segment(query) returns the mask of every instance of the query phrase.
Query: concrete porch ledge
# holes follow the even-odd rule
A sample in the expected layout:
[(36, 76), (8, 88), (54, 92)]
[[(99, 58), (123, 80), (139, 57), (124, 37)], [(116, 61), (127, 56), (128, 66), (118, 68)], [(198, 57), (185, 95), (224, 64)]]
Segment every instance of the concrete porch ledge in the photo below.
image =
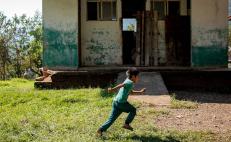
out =
[[(210, 69), (173, 69), (169, 69), (157, 70), (153, 68), (142, 68), (139, 70), (149, 72), (159, 72), (161, 75), (167, 88), (170, 92), (178, 90), (202, 91), (220, 92), (231, 93), (231, 69), (222, 69), (218, 68)], [(120, 69), (109, 68), (105, 69), (101, 68), (94, 69), (92, 68), (88, 70), (72, 71), (58, 71), (53, 75), (51, 77), (51, 81), (47, 82), (35, 82), (35, 88), (52, 88), (61, 89), (70, 88), (93, 87), (99, 87), (103, 88), (107, 87), (111, 84), (115, 84), (117, 77), (120, 72), (124, 72), (127, 68), (118, 68)]]
[(46, 80), (41, 82), (35, 82), (35, 88), (45, 88), (52, 89), (54, 88), (59, 89), (78, 88), (83, 88), (93, 87), (93, 88), (97, 87), (104, 88), (115, 82), (117, 77), (118, 72), (111, 72), (105, 71), (101, 72), (95, 71), (55, 71), (55, 72), (51, 77), (51, 81), (47, 82)]

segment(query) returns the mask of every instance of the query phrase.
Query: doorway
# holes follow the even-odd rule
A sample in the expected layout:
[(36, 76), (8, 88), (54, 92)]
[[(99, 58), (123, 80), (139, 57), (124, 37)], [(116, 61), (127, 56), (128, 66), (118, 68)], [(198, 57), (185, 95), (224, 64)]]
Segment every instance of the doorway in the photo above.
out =
[(122, 51), (123, 64), (126, 65), (134, 65), (135, 63), (136, 42), (136, 38), (135, 35), (137, 31), (137, 19), (136, 19), (138, 11), (145, 11), (145, 0), (122, 0), (122, 20), (121, 18), (122, 28), (123, 52)]
[(123, 59), (123, 64), (126, 65), (151, 66), (190, 66), (191, 62), (191, 0), (150, 0), (150, 11), (146, 10), (145, 6), (146, 0), (122, 0), (122, 19), (121, 21), (122, 25), (123, 53), (122, 51)]
[(168, 1), (167, 6), (167, 11), (168, 13), (166, 17), (166, 21), (165, 25), (166, 31), (166, 35), (167, 55), (167, 65), (174, 66), (190, 66), (191, 62), (191, 19), (190, 14), (191, 4), (191, 0), (187, 0), (187, 13), (183, 15), (181, 13), (180, 5), (180, 1)]

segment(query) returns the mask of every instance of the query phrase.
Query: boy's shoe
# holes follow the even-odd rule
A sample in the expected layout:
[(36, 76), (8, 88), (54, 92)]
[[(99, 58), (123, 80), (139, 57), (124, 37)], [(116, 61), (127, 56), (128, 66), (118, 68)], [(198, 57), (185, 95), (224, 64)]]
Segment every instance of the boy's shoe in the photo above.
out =
[(96, 135), (100, 137), (103, 135), (103, 132), (99, 129), (98, 128)]
[(127, 129), (131, 131), (133, 131), (133, 129), (129, 124), (125, 124), (124, 123), (123, 128)]

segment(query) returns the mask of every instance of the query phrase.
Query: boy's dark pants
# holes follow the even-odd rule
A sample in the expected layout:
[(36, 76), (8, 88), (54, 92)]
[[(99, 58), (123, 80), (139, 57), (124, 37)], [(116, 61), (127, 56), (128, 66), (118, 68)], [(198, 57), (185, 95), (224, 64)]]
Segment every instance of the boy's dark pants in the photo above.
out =
[(106, 131), (113, 123), (119, 116), (122, 112), (124, 112), (129, 113), (129, 114), (126, 120), (125, 119), (125, 124), (130, 124), (133, 120), (136, 114), (136, 108), (127, 102), (125, 103), (119, 103), (115, 101), (114, 100), (112, 106), (112, 110), (111, 114), (109, 118), (100, 128), (101, 131)]

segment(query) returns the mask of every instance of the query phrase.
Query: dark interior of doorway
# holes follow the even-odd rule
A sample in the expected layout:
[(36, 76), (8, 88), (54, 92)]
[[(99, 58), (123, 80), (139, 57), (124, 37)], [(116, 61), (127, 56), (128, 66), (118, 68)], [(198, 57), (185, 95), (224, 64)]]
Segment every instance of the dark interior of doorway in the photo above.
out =
[[(136, 48), (136, 42), (135, 35), (134, 31), (128, 31), (124, 30), (122, 31), (123, 45), (123, 64), (126, 65), (134, 65), (135, 63), (134, 58), (133, 60), (132, 56)], [(145, 9), (145, 0), (122, 0), (122, 18), (121, 20), (128, 18), (136, 18), (136, 15), (138, 11), (144, 11)]]
[[(166, 52), (166, 57), (167, 59), (165, 64), (158, 64), (158, 66), (190, 66), (191, 64), (191, 12), (190, 14), (191, 8), (191, 0), (187, 0), (187, 14), (183, 16), (179, 13), (181, 13), (180, 8), (180, 1), (168, 1), (168, 10), (167, 8), (168, 14), (164, 17), (165, 25), (165, 32)], [(123, 29), (122, 33), (123, 43), (123, 64), (126, 65), (134, 65), (135, 63), (134, 59), (132, 57), (133, 54), (136, 49), (136, 40), (134, 31), (124, 31)], [(145, 0), (121, 0), (122, 2), (122, 20), (128, 18), (135, 18), (138, 16), (136, 15), (138, 11), (145, 11)]]
[(180, 15), (180, 2), (178, 1), (169, 1), (168, 6), (168, 13), (169, 13), (165, 20), (166, 36), (167, 56), (167, 65), (174, 66), (190, 66), (191, 62), (191, 19), (190, 15), (191, 7), (191, 0), (187, 0), (187, 15), (183, 16)]

